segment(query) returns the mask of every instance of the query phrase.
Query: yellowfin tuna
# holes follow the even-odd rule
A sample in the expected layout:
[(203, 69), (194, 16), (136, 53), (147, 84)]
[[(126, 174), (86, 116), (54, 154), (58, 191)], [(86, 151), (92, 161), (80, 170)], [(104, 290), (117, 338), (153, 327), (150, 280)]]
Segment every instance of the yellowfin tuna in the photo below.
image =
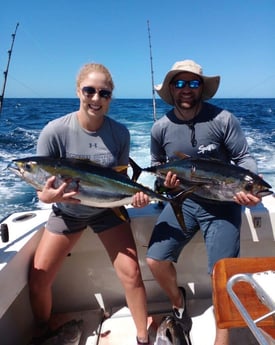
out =
[(156, 339), (154, 345), (190, 345), (190, 342), (186, 338), (180, 325), (172, 316), (168, 315), (163, 318), (157, 330)]
[[(268, 183), (259, 176), (246, 169), (232, 164), (228, 164), (215, 159), (193, 158), (185, 155), (185, 158), (169, 162), (169, 163), (158, 165), (142, 169), (138, 166), (134, 166), (134, 174), (133, 179), (137, 180), (142, 171), (148, 172), (153, 174), (157, 177), (164, 180), (169, 171), (175, 174), (180, 181), (180, 187), (185, 191), (190, 190), (190, 193), (207, 201), (226, 202), (232, 202), (235, 194), (239, 192), (250, 193), (262, 197), (273, 194)], [(136, 164), (132, 160), (131, 165)]]
[(94, 207), (105, 208), (116, 208), (124, 205), (131, 204), (133, 195), (141, 191), (148, 195), (151, 201), (159, 201), (170, 202), (180, 225), (185, 229), (181, 205), (183, 201), (186, 197), (184, 192), (172, 198), (169, 198), (151, 189), (131, 180), (125, 175), (118, 172), (111, 168), (101, 166), (93, 162), (79, 159), (69, 158), (56, 158), (35, 156), (15, 160), (8, 168), (17, 175), (38, 190), (42, 190), (47, 179), (51, 176), (56, 176), (56, 187), (65, 181), (70, 181), (68, 185), (67, 191), (78, 190), (76, 198), (80, 200), (82, 204)]

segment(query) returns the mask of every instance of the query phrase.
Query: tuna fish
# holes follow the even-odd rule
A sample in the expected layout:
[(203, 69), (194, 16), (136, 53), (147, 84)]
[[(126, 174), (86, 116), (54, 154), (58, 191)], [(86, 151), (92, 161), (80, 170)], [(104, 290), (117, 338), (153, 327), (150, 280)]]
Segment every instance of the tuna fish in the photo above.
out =
[(83, 320), (75, 321), (77, 320), (71, 320), (63, 325), (59, 328), (57, 330), (53, 331), (53, 335), (51, 336), (43, 342), (40, 344), (45, 345), (78, 345), (80, 340), (83, 329)]
[(168, 315), (163, 318), (157, 330), (156, 339), (154, 345), (191, 345), (190, 341), (189, 336), (185, 335), (179, 323), (177, 323), (173, 316)]
[[(269, 189), (272, 188), (264, 179), (248, 170), (236, 165), (225, 163), (215, 159), (195, 158), (187, 156), (187, 158), (177, 160), (164, 164), (149, 167), (143, 169), (138, 166), (133, 167), (134, 173), (133, 180), (137, 180), (142, 171), (148, 172), (153, 174), (164, 181), (168, 171), (175, 173), (180, 181), (180, 187), (187, 192), (189, 189), (191, 194), (209, 201), (220, 202), (232, 202), (234, 195), (238, 192), (242, 191), (246, 193), (251, 193), (259, 197), (263, 197), (274, 193)], [(135, 165), (134, 160), (129, 163)]]
[(183, 201), (190, 192), (183, 192), (174, 197), (167, 197), (154, 191), (150, 188), (131, 180), (124, 174), (118, 172), (111, 168), (101, 166), (90, 161), (71, 158), (57, 158), (34, 156), (15, 160), (9, 165), (9, 169), (28, 183), (38, 190), (42, 189), (47, 179), (51, 176), (56, 176), (55, 188), (65, 181), (68, 181), (67, 191), (78, 190), (76, 198), (80, 200), (82, 204), (94, 207), (105, 208), (117, 208), (123, 205), (131, 204), (133, 195), (141, 191), (148, 195), (151, 201), (171, 202), (170, 203), (180, 224), (185, 231), (185, 228), (181, 205)]

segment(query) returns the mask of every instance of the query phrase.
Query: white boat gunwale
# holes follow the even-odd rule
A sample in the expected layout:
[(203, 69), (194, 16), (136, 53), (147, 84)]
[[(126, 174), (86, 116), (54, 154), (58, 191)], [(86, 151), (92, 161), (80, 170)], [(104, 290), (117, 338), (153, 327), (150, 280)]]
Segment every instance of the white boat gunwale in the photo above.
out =
[[(51, 209), (46, 209), (15, 213), (4, 220), (9, 229), (9, 242), (0, 244), (0, 289), (2, 298), (0, 304), (0, 337), (5, 336), (6, 340), (3, 345), (15, 345), (18, 337), (27, 337), (30, 331), (32, 319), (28, 298), (27, 280), (29, 264), (42, 233), (42, 229), (47, 219)], [(54, 301), (54, 312), (61, 313), (92, 311), (96, 315), (100, 315), (101, 309), (95, 297), (95, 293), (101, 293), (107, 310), (112, 314), (125, 305), (124, 294), (113, 268), (106, 253), (99, 240), (92, 231), (86, 230), (79, 241), (65, 261), (53, 287)], [(195, 326), (193, 332), (193, 345), (200, 344), (196, 338), (200, 332), (196, 332), (196, 327), (202, 327), (200, 316), (211, 314), (211, 299), (212, 295), (211, 284), (206, 267), (207, 259), (202, 235), (199, 231), (183, 251), (177, 266), (179, 282), (186, 287), (189, 300), (190, 309)], [(275, 200), (273, 196), (264, 197), (261, 204), (253, 208), (244, 208), (241, 233), (241, 256), (274, 256), (275, 226)], [(162, 291), (153, 278), (147, 266), (145, 257), (148, 243), (151, 232), (160, 210), (155, 203), (141, 209), (128, 208), (139, 255), (139, 259), (148, 299), (148, 307), (151, 314), (169, 310), (169, 304)], [(19, 325), (10, 337), (6, 338), (7, 327), (14, 327), (15, 318)], [(20, 318), (18, 312), (23, 305), (24, 311), (24, 319)], [(96, 316), (94, 322), (99, 322), (101, 316)], [(213, 331), (209, 329), (209, 338), (213, 337)]]

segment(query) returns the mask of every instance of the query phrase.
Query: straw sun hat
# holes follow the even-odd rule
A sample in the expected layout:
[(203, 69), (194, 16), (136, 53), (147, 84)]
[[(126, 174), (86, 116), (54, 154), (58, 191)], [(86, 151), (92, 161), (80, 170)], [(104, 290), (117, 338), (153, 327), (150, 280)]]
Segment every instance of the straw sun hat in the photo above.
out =
[(170, 105), (174, 105), (174, 102), (170, 92), (170, 88), (169, 85), (174, 77), (178, 74), (182, 72), (189, 72), (198, 75), (203, 81), (203, 86), (202, 99), (205, 100), (212, 98), (216, 92), (218, 88), (220, 80), (219, 76), (208, 77), (203, 75), (203, 71), (201, 66), (191, 60), (180, 61), (175, 63), (165, 77), (163, 83), (155, 86), (155, 89), (161, 98)]

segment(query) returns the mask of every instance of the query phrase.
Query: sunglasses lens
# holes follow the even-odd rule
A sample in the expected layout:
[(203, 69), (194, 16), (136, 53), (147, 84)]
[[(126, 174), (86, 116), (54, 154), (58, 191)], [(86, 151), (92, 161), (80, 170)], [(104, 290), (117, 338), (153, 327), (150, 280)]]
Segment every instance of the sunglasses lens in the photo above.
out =
[(111, 96), (112, 92), (108, 90), (100, 90), (99, 92), (99, 96), (102, 98), (109, 99)]
[(182, 80), (176, 80), (174, 84), (175, 88), (181, 89), (185, 87), (188, 84), (189, 87), (193, 89), (199, 88), (201, 84), (201, 81), (199, 80), (192, 80), (188, 81)]
[(190, 81), (189, 82), (189, 87), (192, 88), (199, 88), (200, 84), (201, 86), (201, 81), (199, 80), (192, 80)]
[(98, 92), (99, 96), (102, 98), (109, 99), (111, 97), (112, 93), (112, 92), (108, 90), (102, 89), (98, 91), (95, 88), (90, 86), (87, 86), (82, 88), (82, 92), (84, 95), (85, 96), (89, 97), (93, 96)]
[(180, 89), (185, 87), (186, 85), (186, 81), (184, 80), (176, 80), (174, 84), (175, 88), (179, 88)]
[(88, 87), (84, 87), (83, 86), (82, 91), (85, 96), (92, 96), (96, 93), (96, 89), (92, 87), (86, 86)]

